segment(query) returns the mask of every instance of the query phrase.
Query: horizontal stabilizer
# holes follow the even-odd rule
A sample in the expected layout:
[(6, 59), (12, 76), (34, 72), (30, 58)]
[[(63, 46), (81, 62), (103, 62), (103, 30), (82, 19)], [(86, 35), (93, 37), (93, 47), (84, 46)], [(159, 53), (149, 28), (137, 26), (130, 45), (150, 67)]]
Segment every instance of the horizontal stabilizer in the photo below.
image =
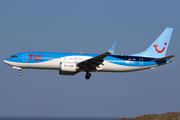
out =
[(175, 57), (175, 55), (170, 55), (172, 56), (169, 56), (157, 59), (154, 61), (161, 61), (171, 59), (173, 57)]

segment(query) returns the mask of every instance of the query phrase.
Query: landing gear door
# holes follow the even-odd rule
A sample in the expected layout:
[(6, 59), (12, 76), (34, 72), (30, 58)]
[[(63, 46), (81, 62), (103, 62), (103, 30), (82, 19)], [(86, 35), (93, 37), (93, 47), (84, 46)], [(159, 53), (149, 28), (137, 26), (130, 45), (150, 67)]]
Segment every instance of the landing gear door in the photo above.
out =
[(28, 61), (28, 55), (29, 54), (25, 53), (23, 55), (23, 61), (26, 62)]

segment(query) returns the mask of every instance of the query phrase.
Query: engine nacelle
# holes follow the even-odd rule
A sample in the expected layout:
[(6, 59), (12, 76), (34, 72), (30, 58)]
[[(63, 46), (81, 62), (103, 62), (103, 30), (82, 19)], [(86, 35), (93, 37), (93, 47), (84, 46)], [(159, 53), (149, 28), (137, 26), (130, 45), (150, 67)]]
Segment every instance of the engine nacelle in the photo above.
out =
[(62, 75), (75, 75), (77, 72), (77, 64), (76, 63), (64, 62), (60, 62), (60, 67), (59, 74)]

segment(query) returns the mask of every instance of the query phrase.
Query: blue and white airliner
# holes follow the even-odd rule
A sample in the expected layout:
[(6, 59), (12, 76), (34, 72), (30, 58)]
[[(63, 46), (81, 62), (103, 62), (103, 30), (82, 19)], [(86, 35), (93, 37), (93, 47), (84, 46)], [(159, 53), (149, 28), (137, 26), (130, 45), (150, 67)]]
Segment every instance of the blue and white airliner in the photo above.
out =
[(114, 52), (116, 42), (114, 43), (110, 49), (106, 52), (102, 54), (84, 54), (78, 53), (80, 54), (70, 53), (65, 53), (43, 52), (24, 52), (15, 54), (8, 58), (3, 61), (8, 65), (13, 66), (11, 67), (20, 71), (19, 75), (22, 76), (22, 69), (42, 69), (59, 70), (59, 74), (62, 75), (74, 75), (80, 72), (86, 72), (85, 78), (88, 79), (92, 76), (90, 72), (126, 72), (142, 70), (147, 69), (152, 69), (159, 66), (170, 63), (171, 61), (170, 59), (176, 55), (166, 56), (165, 57), (169, 43), (173, 29), (174, 28), (166, 28), (163, 32), (150, 46), (147, 50), (140, 53), (133, 54), (128, 56), (124, 55), (116, 55)]

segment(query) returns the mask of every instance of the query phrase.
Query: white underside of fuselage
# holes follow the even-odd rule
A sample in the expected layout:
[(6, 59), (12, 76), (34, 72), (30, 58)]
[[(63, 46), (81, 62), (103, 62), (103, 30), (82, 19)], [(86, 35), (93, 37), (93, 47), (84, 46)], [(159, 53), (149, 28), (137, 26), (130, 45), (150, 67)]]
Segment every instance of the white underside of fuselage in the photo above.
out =
[[(15, 62), (5, 61), (5, 63), (13, 67), (17, 67), (27, 69), (43, 69), (56, 70), (60, 70), (60, 62), (72, 62), (70, 61), (59, 60), (53, 59), (55, 60), (45, 61), (47, 62), (31, 63), (23, 63)], [(128, 66), (120, 65), (112, 63), (105, 61), (104, 60), (103, 64), (99, 65), (100, 66), (95, 68), (98, 70), (90, 70), (91, 72), (95, 72), (99, 71), (104, 72), (125, 72), (136, 71), (146, 69), (157, 67), (159, 65), (149, 66), (137, 66), (139, 67)], [(77, 72), (83, 71), (85, 70), (78, 69)]]

